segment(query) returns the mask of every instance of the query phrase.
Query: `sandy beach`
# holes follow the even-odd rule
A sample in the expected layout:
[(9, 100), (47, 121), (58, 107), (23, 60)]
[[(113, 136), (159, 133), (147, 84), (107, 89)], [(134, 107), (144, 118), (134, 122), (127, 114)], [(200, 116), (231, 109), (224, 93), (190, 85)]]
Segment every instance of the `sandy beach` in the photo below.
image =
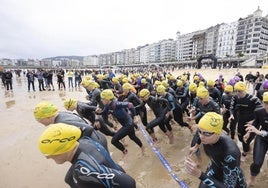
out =
[[(1, 122), (0, 137), (1, 145), (0, 150), (1, 154), (0, 158), (1, 162), (0, 167), (0, 188), (65, 188), (69, 187), (64, 181), (65, 173), (70, 166), (69, 162), (59, 166), (52, 160), (48, 160), (40, 154), (37, 145), (37, 139), (45, 127), (39, 123), (34, 119), (33, 112), (35, 105), (42, 101), (50, 101), (58, 106), (60, 110), (65, 110), (63, 106), (63, 100), (68, 97), (75, 98), (82, 101), (86, 101), (85, 97), (86, 93), (84, 89), (78, 90), (70, 90), (67, 85), (66, 91), (59, 91), (54, 80), (55, 91), (45, 91), (39, 92), (37, 80), (35, 83), (36, 92), (31, 91), (27, 92), (27, 81), (23, 74), (20, 78), (13, 77), (13, 92), (7, 91), (1, 86), (0, 93), (1, 100), (0, 105), (0, 116)], [(140, 150), (134, 143), (127, 138), (125, 140), (128, 150), (128, 155), (124, 161), (120, 161), (122, 153), (109, 143), (111, 138), (107, 137), (112, 158), (121, 165), (126, 171), (130, 175), (136, 180), (138, 188), (168, 188), (179, 187), (178, 183), (174, 180), (158, 159), (144, 137), (141, 131), (137, 131), (138, 138), (141, 138), (146, 148), (146, 152), (145, 157), (141, 155)], [(167, 139), (161, 131), (156, 130), (157, 136), (161, 138), (161, 142), (157, 146), (160, 151), (170, 164), (174, 172), (180, 179), (185, 181), (190, 188), (195, 188), (199, 185), (199, 180), (185, 173), (183, 162), (187, 154), (192, 137), (192, 135), (187, 128), (182, 128), (177, 125), (173, 125), (175, 139), (175, 143), (170, 145)], [(200, 73), (207, 79), (216, 79), (221, 73), (227, 81), (233, 77), (237, 69), (225, 69), (221, 70), (215, 69), (202, 69), (197, 70), (189, 69), (192, 76), (196, 72)], [(267, 161), (266, 159), (259, 176), (257, 176), (255, 187), (266, 187), (268, 182), (268, 176)], [(241, 165), (246, 176), (249, 177), (249, 169), (252, 159), (252, 153)], [(245, 76), (250, 70), (254, 74), (258, 71), (263, 74), (268, 74), (267, 69), (239, 69), (240, 73)], [(188, 70), (176, 70), (172, 75), (180, 75)], [(204, 171), (207, 164), (207, 160), (205, 156), (201, 167)], [(150, 110), (149, 120), (152, 118)]]

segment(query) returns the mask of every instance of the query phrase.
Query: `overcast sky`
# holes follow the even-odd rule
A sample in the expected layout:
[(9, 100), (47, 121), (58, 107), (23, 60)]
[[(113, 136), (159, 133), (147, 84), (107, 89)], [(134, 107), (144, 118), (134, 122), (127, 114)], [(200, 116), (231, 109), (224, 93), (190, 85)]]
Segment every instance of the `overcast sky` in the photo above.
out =
[(66, 55), (77, 55), (82, 56), (113, 52), (119, 51), (125, 49), (135, 48), (141, 45), (150, 44), (168, 38), (176, 39), (176, 32), (179, 31), (184, 34), (210, 27), (219, 23), (229, 23), (245, 17), (257, 10), (258, 5), (263, 12), (263, 16), (268, 15), (268, 0), (0, 0), (0, 58), (10, 58), (14, 59), (21, 58), (41, 58)]

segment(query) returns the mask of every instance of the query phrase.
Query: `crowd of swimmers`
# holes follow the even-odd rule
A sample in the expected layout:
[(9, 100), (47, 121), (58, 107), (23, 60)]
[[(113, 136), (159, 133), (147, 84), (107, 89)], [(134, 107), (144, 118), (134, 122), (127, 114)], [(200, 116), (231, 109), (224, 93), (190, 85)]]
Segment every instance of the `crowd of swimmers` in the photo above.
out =
[[(66, 175), (65, 181), (72, 187), (85, 187), (89, 186), (100, 187), (136, 187), (135, 180), (125, 172), (125, 170), (112, 159), (108, 150), (106, 136), (110, 136), (112, 145), (121, 152), (124, 158), (129, 152), (122, 141), (127, 135), (141, 150), (142, 155), (145, 151), (145, 147), (141, 140), (135, 133), (140, 121), (155, 144), (159, 141), (159, 135), (155, 131), (156, 125), (165, 134), (170, 144), (174, 144), (173, 128), (174, 124), (184, 127), (193, 134), (189, 154), (185, 162), (185, 171), (201, 180), (199, 187), (242, 187), (253, 186), (263, 164), (268, 148), (268, 75), (263, 75), (257, 72), (255, 76), (251, 72), (244, 76), (238, 72), (229, 80), (225, 79), (223, 75), (215, 75), (215, 79), (206, 79), (204, 75), (197, 73), (193, 75), (186, 73), (176, 76), (171, 73), (156, 70), (151, 73), (133, 72), (126, 74), (121, 73), (116, 75), (109, 71), (103, 73), (97, 72), (79, 78), (75, 87), (83, 87), (88, 100), (84, 102), (79, 99), (67, 98), (62, 102), (67, 111), (59, 111), (57, 106), (47, 101), (41, 101), (34, 109), (35, 120), (48, 127), (39, 138), (39, 149), (47, 158), (51, 158), (60, 164), (68, 161), (73, 164)], [(203, 146), (205, 154), (212, 160), (205, 173), (199, 167), (203, 157), (199, 146)], [(253, 161), (249, 169), (242, 169), (239, 163), (248, 160), (250, 151), (253, 151)], [(250, 177), (244, 177), (244, 170), (250, 170)], [(74, 87), (68, 76), (68, 88)], [(148, 109), (152, 111), (153, 117), (148, 118)], [(58, 90), (66, 86), (58, 83)], [(242, 149), (237, 146), (238, 140), (242, 145)], [(65, 74), (74, 76), (68, 70)], [(52, 83), (52, 88), (47, 85), (50, 90), (55, 90)], [(46, 88), (41, 86), (40, 91)]]

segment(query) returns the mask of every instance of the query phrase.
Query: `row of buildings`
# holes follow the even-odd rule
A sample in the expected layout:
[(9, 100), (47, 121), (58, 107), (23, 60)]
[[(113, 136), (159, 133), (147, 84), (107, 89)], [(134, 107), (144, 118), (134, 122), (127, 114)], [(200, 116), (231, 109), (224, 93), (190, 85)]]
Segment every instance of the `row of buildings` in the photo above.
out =
[(262, 11), (259, 7), (256, 11), (244, 18), (240, 18), (240, 19), (231, 23), (224, 23), (213, 26), (203, 30), (196, 31), (186, 34), (176, 33), (176, 40), (172, 39), (167, 39), (151, 44), (147, 44), (136, 48), (128, 49), (117, 52), (108, 53), (97, 55), (92, 55), (84, 57), (84, 61), (83, 64), (88, 66), (93, 65), (105, 66), (114, 65), (125, 65), (142, 64), (158, 62), (170, 62), (177, 61), (182, 63), (189, 60), (193, 60), (204, 54), (212, 54), (219, 58), (233, 57), (246, 55), (247, 56), (256, 56), (263, 55), (268, 53), (268, 13), (264, 18), (262, 15)]
[[(224, 23), (215, 25), (203, 30), (195, 31), (191, 33), (183, 34), (179, 32), (176, 33), (176, 40), (170, 39), (161, 40), (158, 42), (116, 52), (94, 55), (85, 56), (82, 61), (76, 59), (64, 58), (55, 59), (33, 60), (20, 60), (15, 63), (18, 65), (28, 65), (49, 66), (96, 67), (124, 65), (135, 65), (166, 62), (174, 62), (183, 63), (195, 60), (202, 55), (207, 54), (212, 54), (218, 58), (238, 57), (241, 56), (256, 57), (264, 55), (268, 53), (268, 13), (264, 18), (262, 15), (262, 11), (259, 7), (256, 11), (246, 17), (230, 23)], [(10, 64), (10, 60), (6, 59), (4, 60), (0, 60), (0, 64)]]

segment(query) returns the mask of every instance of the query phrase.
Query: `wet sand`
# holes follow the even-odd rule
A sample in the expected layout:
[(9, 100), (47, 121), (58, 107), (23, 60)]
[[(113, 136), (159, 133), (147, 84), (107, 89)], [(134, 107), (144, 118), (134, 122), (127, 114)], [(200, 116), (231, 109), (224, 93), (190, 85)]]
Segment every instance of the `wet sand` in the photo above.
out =
[[(86, 94), (84, 90), (77, 91), (73, 90), (60, 91), (55, 86), (55, 91), (38, 91), (38, 82), (35, 83), (36, 88), (36, 92), (31, 91), (27, 93), (27, 83), (22, 74), (22, 78), (13, 78), (14, 92), (6, 92), (2, 86), (0, 92), (1, 101), (0, 104), (0, 116), (1, 122), (0, 137), (1, 145), (0, 150), (1, 154), (0, 158), (1, 162), (0, 167), (0, 188), (31, 188), (35, 187), (42, 188), (66, 188), (69, 186), (64, 183), (64, 177), (66, 172), (70, 165), (69, 162), (59, 166), (52, 160), (48, 160), (38, 152), (37, 141), (39, 136), (45, 128), (45, 127), (35, 121), (33, 114), (33, 109), (38, 102), (45, 100), (50, 101), (57, 105), (60, 110), (64, 110), (63, 101), (66, 97), (71, 97), (76, 98), (82, 101), (86, 101), (85, 96)], [(140, 149), (128, 138), (124, 139), (129, 152), (124, 161), (120, 160), (122, 153), (110, 144), (109, 149), (114, 160), (123, 166), (127, 173), (137, 180), (137, 188), (164, 188), (179, 187), (178, 183), (174, 180), (154, 153), (152, 149), (146, 141), (141, 131), (136, 131), (138, 136), (142, 141), (146, 147), (146, 152), (145, 156), (141, 156)], [(170, 145), (166, 136), (156, 128), (156, 134), (162, 141), (156, 146), (170, 164), (174, 172), (180, 179), (185, 181), (189, 187), (193, 188), (198, 187), (199, 180), (185, 173), (183, 162), (187, 155), (192, 136), (188, 129), (179, 127), (178, 125), (173, 125), (175, 139), (175, 143)], [(223, 74), (227, 80), (234, 76), (236, 69), (222, 70), (223, 71), (205, 69), (207, 70), (189, 70), (192, 76), (194, 72), (200, 72), (206, 79), (217, 78), (219, 74)], [(268, 179), (267, 159), (263, 167), (259, 176), (257, 176), (255, 187), (267, 187)], [(242, 163), (242, 167), (247, 177), (249, 176), (249, 169), (252, 159), (252, 154)], [(208, 161), (206, 157), (203, 157), (203, 163), (201, 167), (204, 171)], [(266, 74), (268, 70), (260, 69), (251, 69), (254, 74), (257, 70), (261, 73)], [(243, 69), (239, 69), (240, 73), (245, 76), (250, 70)], [(173, 72), (174, 75), (180, 75), (185, 71), (181, 70)], [(149, 119), (153, 118), (149, 110)], [(107, 137), (109, 144), (110, 138)]]

